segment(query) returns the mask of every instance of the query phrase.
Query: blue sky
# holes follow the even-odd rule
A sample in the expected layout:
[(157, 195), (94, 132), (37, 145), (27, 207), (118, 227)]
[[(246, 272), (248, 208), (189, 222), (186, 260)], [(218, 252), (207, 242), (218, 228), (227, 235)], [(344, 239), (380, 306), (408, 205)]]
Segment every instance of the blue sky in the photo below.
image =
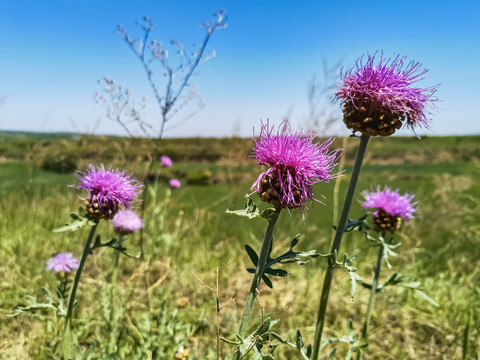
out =
[[(433, 114), (430, 131), (420, 131), (419, 135), (480, 134), (480, 113), (473, 105), (480, 100), (480, 22), (477, 17), (480, 12), (480, 1), (328, 1), (181, 1), (16, 1), (0, 1), (0, 99), (0, 129), (7, 130), (92, 132), (123, 135), (121, 127), (105, 118), (103, 109), (93, 101), (94, 94), (102, 89), (98, 83), (101, 78), (108, 77), (131, 89), (137, 97), (146, 96), (145, 120), (157, 124), (159, 113), (140, 63), (115, 31), (118, 23), (135, 36), (141, 34), (134, 22), (148, 14), (156, 25), (151, 38), (167, 42), (177, 38), (189, 48), (203, 39), (203, 31), (198, 25), (221, 7), (228, 12), (228, 28), (214, 33), (208, 48), (216, 51), (216, 58), (200, 66), (193, 80), (206, 107), (187, 122), (182, 122), (188, 111), (172, 119), (165, 135), (170, 137), (187, 136), (250, 136), (254, 127), (259, 129), (260, 119), (278, 123), (287, 115), (295, 126), (305, 126), (305, 118), (308, 112), (307, 85), (314, 74), (322, 72), (324, 60), (331, 64), (341, 61), (345, 68), (351, 67), (356, 59), (366, 52), (384, 51), (385, 55), (402, 54), (420, 62), (430, 70), (419, 86), (429, 87), (440, 83), (436, 97), (440, 99)], [(401, 134), (411, 134), (406, 129)]]

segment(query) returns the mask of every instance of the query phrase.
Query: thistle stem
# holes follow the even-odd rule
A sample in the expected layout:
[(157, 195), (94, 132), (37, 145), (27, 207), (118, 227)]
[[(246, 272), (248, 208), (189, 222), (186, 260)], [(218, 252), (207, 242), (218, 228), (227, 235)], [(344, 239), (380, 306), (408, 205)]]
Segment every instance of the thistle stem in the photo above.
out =
[(251, 316), (258, 290), (264, 271), (273, 239), (273, 231), (279, 216), (281, 208), (277, 208), (273, 216), (268, 221), (268, 225), (264, 237), (263, 243), (254, 275), (249, 293), (246, 302), (239, 329), (239, 334), (242, 338), (245, 337)]
[[(381, 245), (378, 253), (376, 266), (374, 269), (374, 278), (371, 286), (371, 290), (367, 310), (365, 317), (365, 321), (363, 326), (361, 342), (362, 344), (367, 343), (368, 334), (368, 330), (370, 323), (373, 308), (374, 308), (380, 273), (381, 265), (383, 257), (384, 247), (385, 246)], [(361, 360), (363, 355), (363, 349), (359, 348), (357, 360)], [(384, 234), (381, 235), (384, 237)]]
[(317, 318), (312, 356), (311, 360), (319, 360), (320, 349), (327, 308), (330, 289), (336, 264), (335, 254), (338, 254), (351, 206), (355, 193), (356, 188), (370, 136), (366, 134), (362, 134), (357, 152), (355, 161), (345, 199), (333, 242), (332, 243), (330, 252), (330, 256), (325, 274)]
[(72, 289), (70, 296), (65, 320), (64, 341), (64, 356), (65, 360), (69, 360), (71, 358), (71, 354), (72, 340), (71, 336), (72, 320), (73, 309), (77, 290), (87, 256), (90, 254), (92, 241), (98, 225), (97, 222), (91, 229), (88, 237), (86, 241), (84, 249), (75, 277)]
[[(110, 307), (111, 305), (110, 314), (110, 334), (109, 353), (113, 353), (116, 351), (117, 329), (117, 309), (115, 303), (117, 286), (118, 280), (118, 276), (120, 256), (120, 251), (115, 250), (114, 255), (115, 259), (113, 272), (112, 273), (110, 293)], [(119, 242), (119, 246), (123, 246), (122, 245), (126, 238), (126, 235), (121, 235)]]

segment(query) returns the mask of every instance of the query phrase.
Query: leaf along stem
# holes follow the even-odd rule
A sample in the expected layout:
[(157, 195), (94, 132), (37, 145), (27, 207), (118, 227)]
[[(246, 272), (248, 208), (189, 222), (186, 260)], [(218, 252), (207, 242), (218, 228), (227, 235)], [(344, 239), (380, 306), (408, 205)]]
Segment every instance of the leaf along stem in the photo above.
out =
[(263, 276), (269, 253), (273, 239), (273, 231), (279, 216), (281, 208), (275, 209), (275, 215), (268, 219), (268, 225), (264, 236), (264, 240), (262, 246), (255, 272), (245, 306), (239, 329), (239, 335), (243, 338), (245, 337), (250, 320), (255, 302), (259, 285)]

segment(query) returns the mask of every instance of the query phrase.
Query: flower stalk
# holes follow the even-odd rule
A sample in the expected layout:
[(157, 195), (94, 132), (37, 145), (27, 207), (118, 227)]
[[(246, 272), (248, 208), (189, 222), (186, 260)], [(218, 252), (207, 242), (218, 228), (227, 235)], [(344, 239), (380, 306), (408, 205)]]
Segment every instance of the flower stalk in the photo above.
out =
[(249, 324), (258, 290), (265, 268), (270, 249), (272, 245), (274, 228), (277, 222), (282, 207), (277, 207), (272, 217), (268, 219), (268, 225), (264, 237), (264, 239), (256, 268), (249, 293), (246, 302), (239, 329), (239, 334), (242, 338), (245, 337)]
[(91, 253), (91, 246), (98, 224), (97, 222), (96, 224), (92, 226), (88, 237), (86, 241), (84, 249), (79, 265), (78, 269), (76, 273), (70, 296), (65, 320), (64, 341), (64, 356), (65, 360), (68, 360), (72, 358), (71, 354), (72, 346), (72, 336), (71, 332), (72, 326), (72, 317), (76, 294), (82, 273), (87, 256)]
[[(370, 323), (371, 318), (373, 309), (375, 304), (376, 295), (378, 287), (381, 265), (383, 257), (384, 248), (381, 244), (378, 252), (377, 261), (376, 265), (374, 269), (374, 276), (371, 288), (370, 296), (368, 304), (367, 311), (365, 316), (365, 320), (362, 331), (361, 343), (363, 344), (367, 343), (368, 335), (368, 330)], [(363, 349), (359, 347), (358, 353), (357, 360), (361, 360), (363, 356)], [(383, 232), (382, 237), (385, 237), (385, 234)]]
[(328, 262), (323, 284), (315, 330), (313, 350), (311, 359), (315, 360), (319, 359), (322, 334), (324, 326), (329, 295), (334, 272), (336, 265), (336, 255), (338, 253), (348, 219), (349, 212), (351, 207), (366, 151), (370, 137), (368, 134), (362, 134), (357, 152), (356, 157), (344, 203), (330, 252), (330, 258)]

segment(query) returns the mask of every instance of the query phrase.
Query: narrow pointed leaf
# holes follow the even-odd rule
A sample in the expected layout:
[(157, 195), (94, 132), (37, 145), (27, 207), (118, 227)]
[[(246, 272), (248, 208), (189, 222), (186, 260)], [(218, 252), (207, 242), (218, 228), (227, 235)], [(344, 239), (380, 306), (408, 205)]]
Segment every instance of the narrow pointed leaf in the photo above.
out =
[(297, 234), (292, 240), (290, 246), (290, 250), (292, 250), (298, 243), (301, 235), (299, 234)]
[(255, 266), (257, 266), (258, 260), (258, 256), (254, 249), (247, 244), (244, 244), (245, 248), (250, 259)]
[(433, 305), (437, 307), (440, 305), (434, 300), (427, 295), (427, 294), (420, 290), (416, 289), (415, 288), (415, 293), (416, 293), (422, 297), (427, 301), (431, 303)]
[(265, 283), (268, 287), (273, 289), (273, 285), (271, 281), (266, 275), (262, 275), (262, 278)]
[(285, 277), (290, 275), (290, 273), (282, 269), (274, 269), (270, 268), (265, 270), (265, 273), (271, 275)]

